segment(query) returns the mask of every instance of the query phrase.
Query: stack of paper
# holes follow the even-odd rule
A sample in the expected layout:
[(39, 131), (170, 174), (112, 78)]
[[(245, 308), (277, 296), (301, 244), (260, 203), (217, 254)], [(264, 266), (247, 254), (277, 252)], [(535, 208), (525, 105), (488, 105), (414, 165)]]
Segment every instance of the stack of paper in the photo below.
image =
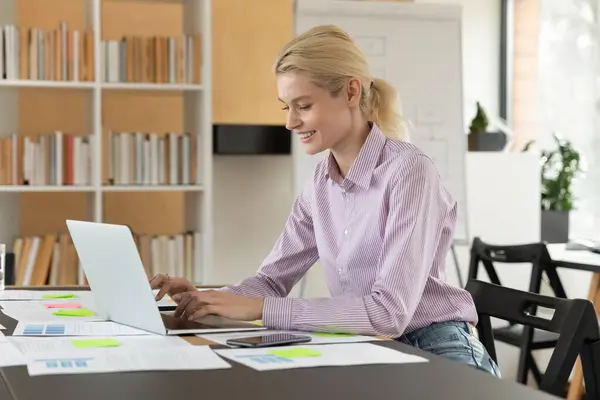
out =
[(299, 368), (330, 366), (341, 366), (375, 364), (397, 364), (427, 362), (427, 359), (418, 356), (407, 354), (388, 348), (369, 343), (348, 343), (343, 344), (308, 345), (302, 346), (285, 346), (269, 348), (251, 349), (231, 349), (215, 350), (216, 353), (226, 358), (237, 362), (259, 371)]
[(44, 322), (71, 321), (76, 319), (78, 321), (105, 321), (105, 318), (96, 314), (93, 310), (86, 306), (76, 302), (66, 302), (65, 300), (59, 301), (54, 300), (50, 301), (0, 301), (0, 305), (4, 314), (20, 322), (27, 322), (31, 321)]

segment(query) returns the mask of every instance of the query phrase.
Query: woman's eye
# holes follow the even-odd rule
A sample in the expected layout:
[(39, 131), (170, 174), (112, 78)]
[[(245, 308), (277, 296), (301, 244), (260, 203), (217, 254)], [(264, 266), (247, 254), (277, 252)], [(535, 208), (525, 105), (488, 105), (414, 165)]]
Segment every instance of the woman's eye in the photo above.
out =
[(310, 109), (311, 105), (307, 105), (305, 106), (300, 106), (299, 109), (302, 110), (306, 110)]

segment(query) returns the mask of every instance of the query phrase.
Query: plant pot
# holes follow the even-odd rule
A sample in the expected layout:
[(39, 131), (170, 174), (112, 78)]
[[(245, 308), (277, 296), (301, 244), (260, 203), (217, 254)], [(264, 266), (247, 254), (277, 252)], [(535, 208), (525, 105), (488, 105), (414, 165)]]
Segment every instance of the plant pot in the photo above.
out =
[(501, 132), (470, 132), (468, 135), (468, 151), (502, 151), (506, 145), (507, 141), (507, 137), (505, 133)]
[(566, 243), (569, 238), (569, 211), (562, 211), (542, 210), (541, 219), (541, 240), (550, 243)]

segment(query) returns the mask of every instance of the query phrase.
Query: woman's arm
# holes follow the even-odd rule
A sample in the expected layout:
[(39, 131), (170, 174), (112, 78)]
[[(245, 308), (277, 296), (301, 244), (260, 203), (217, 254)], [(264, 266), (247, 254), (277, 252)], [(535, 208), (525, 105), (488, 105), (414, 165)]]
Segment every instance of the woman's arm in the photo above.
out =
[(285, 297), (310, 268), (318, 259), (318, 254), (310, 208), (311, 181), (296, 199), (283, 231), (276, 242), (271, 252), (263, 262), (256, 275), (244, 280), (238, 284), (221, 289), (238, 295), (266, 297)]
[(332, 331), (395, 337), (403, 333), (420, 301), (442, 234), (448, 235), (448, 212), (455, 219), (456, 207), (441, 186), (438, 173), (430, 159), (423, 156), (416, 156), (406, 161), (406, 165), (400, 169), (389, 199), (389, 211), (384, 236), (383, 249), (380, 257), (381, 269), (369, 295), (361, 297), (349, 297), (314, 299), (281, 298), (269, 297), (264, 298), (263, 325), (271, 328), (316, 331)]

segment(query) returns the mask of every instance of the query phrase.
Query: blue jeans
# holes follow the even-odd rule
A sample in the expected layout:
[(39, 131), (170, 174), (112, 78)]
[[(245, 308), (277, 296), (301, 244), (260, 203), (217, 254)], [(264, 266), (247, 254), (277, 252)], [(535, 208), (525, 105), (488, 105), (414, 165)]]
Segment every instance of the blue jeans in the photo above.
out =
[(401, 336), (397, 340), (423, 350), (478, 369), (499, 377), (501, 376), (499, 368), (489, 355), (483, 345), (473, 333), (471, 333), (470, 325), (464, 322), (441, 322), (422, 328)]

